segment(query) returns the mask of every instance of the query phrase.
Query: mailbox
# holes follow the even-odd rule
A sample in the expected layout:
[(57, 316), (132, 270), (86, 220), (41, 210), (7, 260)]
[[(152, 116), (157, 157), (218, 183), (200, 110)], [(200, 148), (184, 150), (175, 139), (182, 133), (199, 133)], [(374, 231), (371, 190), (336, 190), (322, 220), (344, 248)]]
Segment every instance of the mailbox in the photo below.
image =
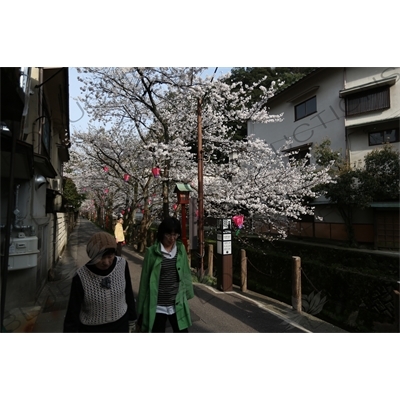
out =
[(177, 183), (174, 192), (177, 193), (177, 203), (180, 204), (189, 204), (189, 195), (192, 190), (191, 186), (188, 184), (181, 183)]

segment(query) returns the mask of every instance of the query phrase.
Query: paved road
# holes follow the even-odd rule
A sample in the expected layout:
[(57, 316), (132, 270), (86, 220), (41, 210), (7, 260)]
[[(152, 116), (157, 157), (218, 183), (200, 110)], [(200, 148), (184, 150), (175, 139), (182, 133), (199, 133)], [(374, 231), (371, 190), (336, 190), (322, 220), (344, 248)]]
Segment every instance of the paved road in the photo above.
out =
[[(235, 286), (232, 292), (221, 292), (209, 286), (195, 283), (194, 287), (195, 297), (189, 301), (192, 315), (193, 326), (188, 330), (192, 333), (290, 333), (313, 332), (345, 332), (339, 328), (306, 314), (299, 315), (289, 306), (285, 304), (253, 292), (242, 293)], [(101, 229), (86, 219), (80, 218), (75, 229), (70, 236), (68, 244), (62, 258), (55, 269), (54, 280), (47, 284), (41, 294), (36, 305), (28, 309), (20, 309), (14, 310), (5, 323), (6, 329), (11, 332), (57, 333), (62, 331), (65, 314), (68, 302), (71, 281), (78, 268), (86, 263), (89, 259), (86, 253), (86, 245), (92, 234)], [(123, 253), (129, 264), (135, 297), (137, 296), (140, 278), (143, 257), (128, 246), (124, 246)]]
[[(283, 319), (262, 308), (263, 304), (252, 300), (236, 292), (222, 292), (211, 287), (201, 284), (194, 284), (195, 297), (189, 301), (193, 325), (190, 329), (190, 332), (197, 333), (226, 333), (279, 332), (304, 332), (305, 330), (300, 329), (292, 325)], [(129, 261), (133, 289), (136, 296), (138, 291), (141, 269), (142, 257), (125, 248), (124, 255)]]

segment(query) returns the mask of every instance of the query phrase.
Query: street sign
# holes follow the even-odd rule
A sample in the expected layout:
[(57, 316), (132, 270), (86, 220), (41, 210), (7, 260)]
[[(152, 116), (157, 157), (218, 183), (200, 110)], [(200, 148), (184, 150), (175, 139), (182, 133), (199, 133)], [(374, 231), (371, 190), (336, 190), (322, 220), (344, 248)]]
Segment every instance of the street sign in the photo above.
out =
[(219, 219), (217, 222), (217, 254), (228, 255), (232, 254), (232, 237), (231, 230), (232, 226), (231, 219)]
[(226, 254), (232, 254), (232, 250), (231, 241), (227, 242), (223, 242), (223, 252), (224, 256)]
[(227, 233), (223, 232), (225, 233), (217, 233), (217, 240), (222, 241), (231, 241), (231, 232)]
[(231, 219), (219, 219), (217, 225), (217, 231), (220, 232), (227, 230), (231, 231)]
[(225, 291), (232, 290), (233, 280), (232, 255), (232, 220), (227, 218), (222, 218), (217, 220), (217, 259), (219, 266), (218, 265), (217, 285), (218, 289)]

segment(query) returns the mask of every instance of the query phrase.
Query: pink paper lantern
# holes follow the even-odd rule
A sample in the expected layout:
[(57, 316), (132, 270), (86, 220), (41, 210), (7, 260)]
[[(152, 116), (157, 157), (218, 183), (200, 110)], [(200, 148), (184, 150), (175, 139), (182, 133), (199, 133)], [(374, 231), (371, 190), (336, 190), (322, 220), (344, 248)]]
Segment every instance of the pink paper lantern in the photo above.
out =
[(152, 172), (154, 177), (157, 178), (161, 177), (160, 176), (160, 169), (157, 165), (157, 167), (152, 168)]
[(126, 173), (125, 173), (123, 177), (124, 181), (127, 182), (129, 181), (130, 175)]
[(105, 172), (108, 172), (109, 169), (108, 166), (104, 166), (103, 169)]
[(239, 229), (243, 228), (244, 216), (242, 215), (237, 215), (233, 217), (232, 218), (233, 222)]

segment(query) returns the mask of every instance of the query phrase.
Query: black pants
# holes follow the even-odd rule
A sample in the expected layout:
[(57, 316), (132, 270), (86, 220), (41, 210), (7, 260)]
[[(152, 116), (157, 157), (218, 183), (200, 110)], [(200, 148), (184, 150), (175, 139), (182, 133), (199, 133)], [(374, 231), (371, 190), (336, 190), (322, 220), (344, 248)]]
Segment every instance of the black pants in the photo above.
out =
[(124, 242), (118, 242), (117, 245), (116, 254), (117, 256), (121, 256), (122, 254), (122, 243)]
[(188, 329), (179, 330), (176, 314), (177, 313), (170, 315), (160, 313), (156, 313), (156, 315), (152, 331), (152, 333), (165, 333), (167, 320), (168, 320), (171, 325), (172, 328), (174, 333), (187, 333)]

